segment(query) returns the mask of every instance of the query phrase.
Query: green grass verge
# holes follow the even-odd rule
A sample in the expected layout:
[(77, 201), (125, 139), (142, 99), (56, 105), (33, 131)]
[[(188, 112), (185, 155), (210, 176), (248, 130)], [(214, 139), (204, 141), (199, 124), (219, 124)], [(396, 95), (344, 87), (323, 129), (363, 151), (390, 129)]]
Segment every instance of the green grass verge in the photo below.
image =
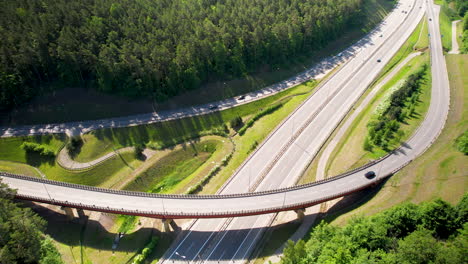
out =
[(377, 78), (377, 80), (380, 79), (411, 53), (414, 52), (416, 45), (421, 46), (420, 49), (426, 48), (422, 45), (425, 41), (423, 39), (428, 37), (421, 34), (425, 26), (427, 31), (427, 25), (424, 24), (424, 18), (416, 28), (406, 41), (402, 46), (392, 58), (385, 66)]
[(429, 35), (428, 30), (427, 19), (425, 16), (422, 21), (421, 30), (419, 30), (419, 34), (418, 39), (414, 46), (414, 50), (425, 50), (429, 45)]
[(463, 20), (459, 22), (458, 21), (456, 28), (456, 32), (457, 38), (456, 38), (457, 40), (460, 52), (462, 51), (463, 47)]
[(268, 230), (265, 232), (271, 232), (267, 238), (267, 240), (258, 256), (256, 258), (253, 264), (263, 264), (275, 253), (277, 249), (281, 247), (285, 241), (287, 241), (300, 225), (300, 221), (293, 221), (288, 223), (272, 227), (272, 231)]
[(88, 162), (96, 159), (110, 152), (114, 151), (114, 145), (107, 141), (99, 140), (93, 133), (89, 133), (81, 136), (83, 143), (77, 155), (73, 157), (74, 160), (80, 162)]
[[(406, 79), (409, 75), (417, 71), (424, 64), (429, 62), (428, 53), (414, 58), (404, 67), (386, 84), (382, 87), (380, 92), (374, 97), (366, 108), (357, 117), (348, 130), (345, 137), (343, 138), (332, 153), (326, 168), (327, 175), (336, 175), (348, 170), (362, 165), (370, 161), (386, 154), (387, 152), (379, 148), (374, 148), (372, 152), (368, 152), (363, 149), (364, 140), (367, 135), (367, 125), (371, 119), (375, 110), (383, 100), (387, 91), (396, 85), (402, 80)], [(422, 121), (427, 110), (430, 100), (430, 79), (426, 78), (425, 82), (420, 88), (421, 92), (418, 103), (415, 109), (415, 115), (405, 120), (407, 124), (402, 124), (400, 128), (405, 135), (400, 139), (403, 141), (411, 136), (413, 132), (419, 125)], [(399, 145), (399, 141), (388, 147), (391, 149)]]
[(11, 161), (33, 164), (37, 163), (36, 159), (40, 157), (34, 153), (28, 153), (20, 147), (25, 142), (32, 142), (45, 145), (51, 149), (57, 154), (58, 152), (64, 144), (65, 140), (65, 135), (39, 135), (37, 136), (11, 137), (7, 138), (0, 138), (0, 160), (4, 160)]
[(440, 8), (439, 21), (442, 43), (444, 51), (450, 51), (452, 47), (452, 19), (451, 15), (453, 11), (451, 11), (451, 10), (444, 1)]
[(441, 198), (453, 204), (457, 203), (466, 192), (468, 185), (468, 168), (466, 164), (466, 156), (456, 149), (455, 141), (462, 133), (468, 129), (468, 109), (464, 106), (468, 101), (468, 55), (450, 55), (446, 55), (447, 66), (449, 75), (451, 94), (451, 106), (446, 125), (441, 134), (431, 147), (423, 154), (391, 178), (376, 191), (362, 198), (361, 202), (351, 209), (336, 210), (330, 217), (334, 224), (342, 225), (354, 216), (359, 215), (372, 215), (403, 202), (412, 202), (417, 203), (437, 198)]
[(205, 163), (216, 150), (218, 142), (214, 141), (206, 141), (204, 142), (191, 144), (182, 149), (174, 151), (156, 162), (155, 164), (143, 172), (133, 181), (123, 188), (127, 190), (160, 193), (170, 192), (171, 189), (184, 179), (194, 172), (204, 163)]
[(122, 153), (113, 157), (102, 163), (90, 169), (76, 172), (67, 170), (61, 167), (55, 162), (44, 162), (40, 164), (39, 169), (50, 179), (60, 181), (93, 186), (106, 187), (111, 184), (120, 173), (129, 174), (143, 162), (135, 158), (133, 152), (128, 152), (126, 153)]
[(0, 160), (0, 171), (17, 174), (28, 175), (26, 176), (37, 177), (41, 177), (41, 176), (35, 169), (35, 168), (26, 164), (8, 161), (4, 161)]

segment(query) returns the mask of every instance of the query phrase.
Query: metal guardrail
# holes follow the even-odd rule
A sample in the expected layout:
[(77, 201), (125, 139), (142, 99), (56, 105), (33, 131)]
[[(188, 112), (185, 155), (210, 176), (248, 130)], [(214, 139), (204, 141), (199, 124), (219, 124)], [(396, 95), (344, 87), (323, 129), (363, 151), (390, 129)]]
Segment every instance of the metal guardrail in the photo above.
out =
[(167, 219), (190, 218), (221, 218), (239, 216), (257, 215), (276, 212), (293, 210), (294, 209), (304, 208), (340, 197), (341, 197), (366, 188), (376, 183), (376, 180), (360, 187), (340, 192), (336, 194), (326, 196), (322, 198), (280, 206), (250, 210), (207, 212), (206, 213), (200, 212), (189, 213), (179, 212), (171, 212), (163, 211), (165, 212), (138, 210), (130, 210), (122, 208), (105, 207), (65, 201), (61, 201), (53, 199), (44, 199), (29, 195), (16, 195), (18, 198), (35, 201), (64, 206), (83, 209), (87, 210), (114, 213), (143, 216)]
[(390, 153), (385, 156), (377, 160), (371, 162), (363, 166), (336, 176), (310, 183), (301, 185), (272, 190), (250, 193), (228, 194), (206, 195), (180, 194), (161, 194), (140, 192), (121, 190), (109, 189), (63, 182), (46, 179), (36, 178), (23, 175), (15, 174), (4, 172), (0, 172), (0, 176), (2, 176), (24, 180), (37, 182), (77, 189), (87, 190), (97, 192), (108, 193), (120, 195), (146, 197), (180, 199), (212, 199), (235, 198), (258, 196), (302, 189), (310, 187), (343, 178), (355, 173), (356, 172), (361, 171), (377, 163), (391, 155), (393, 153)]

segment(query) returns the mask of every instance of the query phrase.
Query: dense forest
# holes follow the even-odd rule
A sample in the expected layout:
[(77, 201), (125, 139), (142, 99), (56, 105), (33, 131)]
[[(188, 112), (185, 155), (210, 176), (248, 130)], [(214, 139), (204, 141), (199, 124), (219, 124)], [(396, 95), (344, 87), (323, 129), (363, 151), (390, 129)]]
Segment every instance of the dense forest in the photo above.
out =
[(21, 207), (13, 201), (14, 191), (10, 189), (7, 185), (2, 183), (0, 178), (0, 263), (5, 264), (28, 263), (51, 264), (59, 264), (63, 263), (60, 254), (55, 247), (50, 237), (44, 235), (43, 232), (47, 223), (30, 209)]
[(441, 200), (437, 200), (419, 205), (408, 203), (394, 207), (376, 215), (368, 217), (357, 217), (353, 219), (346, 225), (342, 227), (333, 226), (323, 222), (314, 228), (307, 242), (301, 240), (295, 244), (290, 241), (285, 249), (281, 264), (339, 263), (372, 264), (376, 263), (397, 264), (417, 264), (436, 263), (445, 264), (468, 263), (467, 249), (468, 245), (468, 195), (465, 195), (458, 205), (453, 206)]
[(361, 9), (364, 0), (151, 0), (14, 0), (0, 0), (0, 34), (2, 38), (0, 45), (0, 111), (20, 104), (38, 93), (41, 87), (84, 85), (89, 85), (101, 91), (135, 97), (147, 97), (157, 100), (162, 100), (211, 80), (235, 78), (257, 70), (263, 67), (280, 65), (292, 57), (318, 50), (341, 34), (349, 27), (358, 25), (363, 22)]

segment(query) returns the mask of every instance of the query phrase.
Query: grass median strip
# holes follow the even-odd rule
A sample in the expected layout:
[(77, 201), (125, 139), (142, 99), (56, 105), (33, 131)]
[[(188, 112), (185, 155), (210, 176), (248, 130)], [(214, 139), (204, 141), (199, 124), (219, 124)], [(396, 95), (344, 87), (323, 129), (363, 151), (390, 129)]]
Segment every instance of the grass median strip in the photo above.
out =
[[(427, 110), (430, 99), (430, 77), (429, 75), (419, 89), (420, 93), (419, 97), (413, 106), (413, 113), (405, 119), (405, 123), (401, 123), (397, 140), (393, 140), (384, 148), (380, 147), (374, 148), (369, 152), (364, 149), (365, 142), (368, 132), (367, 126), (375, 115), (376, 109), (382, 104), (385, 99), (385, 94), (388, 97), (389, 92), (397, 86), (410, 75), (418, 71), (424, 65), (428, 63), (428, 54), (424, 54), (414, 58), (403, 68), (386, 84), (381, 89), (381, 91), (359, 115), (348, 130), (345, 137), (342, 139), (333, 152), (328, 162), (326, 171), (327, 175), (335, 175), (364, 164), (387, 153), (389, 149), (398, 146), (401, 142), (410, 137), (413, 132), (422, 121)], [(407, 108), (411, 107), (408, 103), (403, 108), (405, 112), (408, 112)]]

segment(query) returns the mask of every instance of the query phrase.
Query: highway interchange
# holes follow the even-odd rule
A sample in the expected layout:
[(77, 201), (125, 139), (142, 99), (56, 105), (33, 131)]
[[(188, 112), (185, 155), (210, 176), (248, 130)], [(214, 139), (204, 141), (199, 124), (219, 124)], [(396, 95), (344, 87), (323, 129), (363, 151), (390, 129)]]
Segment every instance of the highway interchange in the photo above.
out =
[[(103, 212), (106, 207), (116, 211), (123, 210), (152, 213), (156, 216), (163, 217), (191, 217), (202, 214), (217, 216), (261, 213), (266, 209), (277, 211), (304, 207), (354, 191), (370, 185), (389, 175), (422, 153), (435, 139), (443, 127), (449, 105), (449, 95), (447, 74), (441, 46), (438, 25), (438, 9), (432, 6), (426, 10), (425, 2), (402, 0), (398, 8), (390, 14), (382, 24), (360, 44), (360, 50), (327, 81), (274, 131), (237, 171), (219, 193), (219, 197), (146, 197), (95, 191), (95, 189), (77, 188), (7, 177), (3, 177), (6, 182), (17, 188), (20, 195), (30, 195), (45, 201), (54, 199), (53, 203), (78, 203), (89, 206), (95, 205), (100, 207)], [(429, 25), (431, 46), (432, 78), (432, 95), (430, 108), (426, 118), (414, 136), (405, 143), (403, 147), (391, 155), (367, 168), (348, 175), (318, 184), (251, 195), (222, 196), (226, 194), (244, 193), (249, 190), (257, 192), (281, 188), (294, 185), (298, 178), (325, 141), (380, 71), (411, 33), (426, 11), (433, 21)], [(184, 231), (184, 237), (167, 252), (161, 263), (185, 263), (242, 261), (249, 256), (257, 240), (265, 229), (271, 222), (275, 214), (266, 214), (235, 218), (205, 219), (195, 221), (189, 230)], [(377, 171), (377, 177), (370, 180), (362, 176), (369, 170)], [(400, 12), (405, 9), (407, 13)]]

